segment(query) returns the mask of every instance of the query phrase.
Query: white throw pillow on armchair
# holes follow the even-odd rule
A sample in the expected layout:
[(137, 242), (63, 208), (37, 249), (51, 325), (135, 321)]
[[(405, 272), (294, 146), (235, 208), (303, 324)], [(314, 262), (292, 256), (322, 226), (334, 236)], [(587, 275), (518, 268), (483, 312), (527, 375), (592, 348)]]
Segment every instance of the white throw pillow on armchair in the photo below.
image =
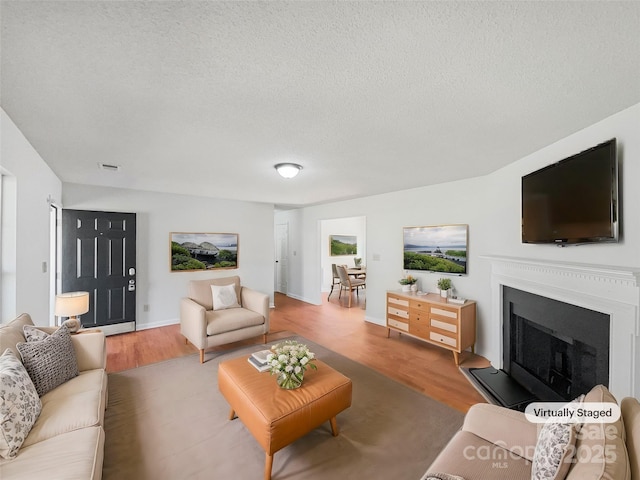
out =
[(232, 308), (239, 308), (240, 306), (238, 302), (237, 296), (234, 284), (224, 285), (225, 286), (211, 285), (213, 301), (213, 310), (220, 310)]

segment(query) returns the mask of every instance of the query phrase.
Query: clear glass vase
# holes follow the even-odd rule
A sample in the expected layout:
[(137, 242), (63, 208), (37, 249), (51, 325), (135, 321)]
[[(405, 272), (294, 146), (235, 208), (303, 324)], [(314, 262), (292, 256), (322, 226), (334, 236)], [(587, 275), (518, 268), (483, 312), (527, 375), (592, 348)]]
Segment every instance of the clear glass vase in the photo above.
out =
[(303, 380), (304, 374), (304, 370), (298, 374), (292, 373), (280, 373), (277, 378), (277, 382), (278, 386), (284, 389), (296, 389), (301, 387)]

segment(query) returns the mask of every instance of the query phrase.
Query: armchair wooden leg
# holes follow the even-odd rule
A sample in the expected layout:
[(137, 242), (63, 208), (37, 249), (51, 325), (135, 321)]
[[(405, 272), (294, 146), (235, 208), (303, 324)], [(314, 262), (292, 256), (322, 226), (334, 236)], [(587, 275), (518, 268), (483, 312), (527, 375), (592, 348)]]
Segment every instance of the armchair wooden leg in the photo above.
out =
[(264, 478), (265, 480), (269, 480), (271, 479), (271, 475), (273, 462), (273, 455), (266, 453), (265, 464)]
[(339, 428), (338, 426), (336, 417), (332, 417), (330, 420), (330, 423), (333, 437), (334, 436), (338, 436), (339, 434)]
[(266, 344), (268, 340), (267, 341), (268, 333), (264, 333), (266, 334), (263, 334), (263, 343)]
[(200, 362), (201, 364), (204, 363), (204, 349), (200, 349)]

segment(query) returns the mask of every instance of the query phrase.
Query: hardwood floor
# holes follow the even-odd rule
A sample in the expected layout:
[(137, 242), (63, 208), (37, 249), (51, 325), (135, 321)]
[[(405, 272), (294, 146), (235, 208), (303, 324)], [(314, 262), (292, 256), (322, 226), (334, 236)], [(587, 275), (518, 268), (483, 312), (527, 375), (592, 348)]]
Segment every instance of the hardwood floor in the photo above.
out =
[[(328, 302), (325, 295), (322, 306), (312, 305), (275, 293), (275, 307), (272, 311), (269, 340), (275, 340), (297, 334), (350, 358), (460, 411), (466, 412), (472, 404), (485, 401), (462, 375), (454, 362), (452, 352), (394, 332), (387, 338), (386, 328), (364, 321), (365, 294), (361, 291), (359, 299), (354, 294), (352, 308), (346, 308), (345, 296), (339, 301), (335, 293)], [(107, 337), (107, 372), (115, 372), (198, 352), (179, 334), (179, 324)], [(488, 366), (489, 362), (480, 356), (466, 352), (461, 355), (462, 366), (470, 367)], [(205, 361), (212, 356), (212, 352), (231, 349), (243, 344), (261, 344), (261, 337), (251, 341), (241, 342), (208, 350), (205, 354)]]

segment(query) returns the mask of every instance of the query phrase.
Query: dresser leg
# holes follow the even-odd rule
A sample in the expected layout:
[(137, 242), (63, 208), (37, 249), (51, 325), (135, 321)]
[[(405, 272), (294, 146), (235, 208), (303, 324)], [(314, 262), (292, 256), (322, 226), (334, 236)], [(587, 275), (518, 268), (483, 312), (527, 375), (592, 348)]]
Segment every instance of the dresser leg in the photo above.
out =
[(387, 328), (387, 338), (390, 338), (390, 328)]
[(454, 360), (456, 365), (460, 365), (459, 353), (454, 351), (453, 352)]

